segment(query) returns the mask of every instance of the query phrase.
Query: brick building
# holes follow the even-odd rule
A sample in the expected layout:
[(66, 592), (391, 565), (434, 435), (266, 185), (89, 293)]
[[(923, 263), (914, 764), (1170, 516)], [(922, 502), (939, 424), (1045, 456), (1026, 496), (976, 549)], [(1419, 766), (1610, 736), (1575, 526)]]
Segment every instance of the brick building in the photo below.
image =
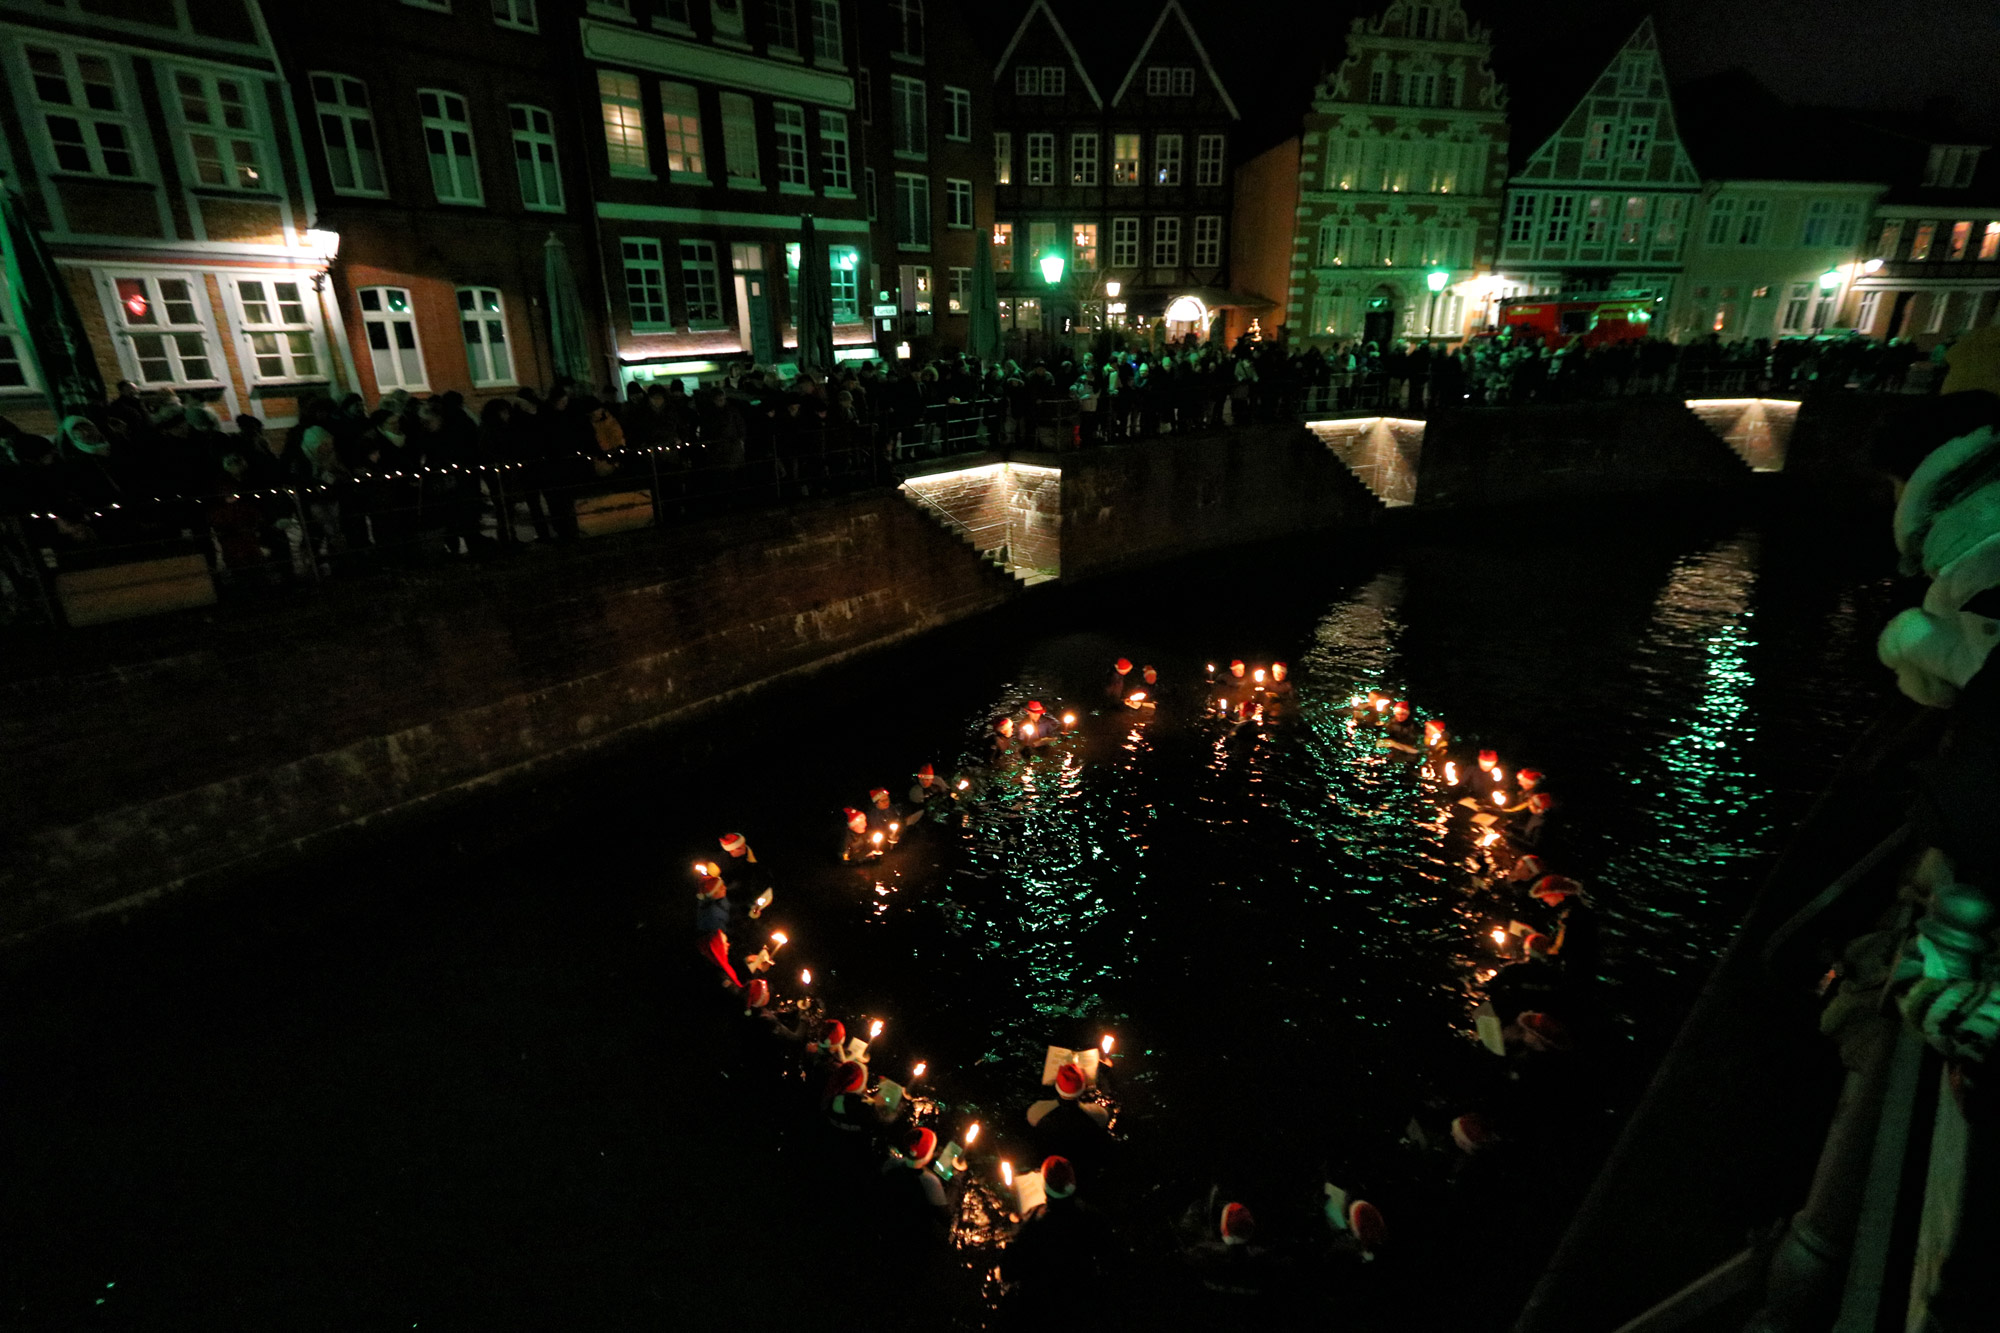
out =
[(763, 365), (791, 361), (797, 343), (793, 324), (801, 216), (810, 213), (829, 256), (837, 354), (864, 355), (873, 338), (868, 309), (873, 266), (857, 74), (861, 52), (854, 0), (768, 0), (755, 6), (730, 0), (589, 0), (579, 27), (582, 89), (596, 123), (587, 152), (598, 251), (603, 257), (620, 378), (714, 374), (723, 358), (752, 357)]
[(1498, 296), (1563, 291), (1651, 291), (1663, 317), (1674, 297), (1688, 225), (1701, 191), (1694, 167), (1679, 140), (1674, 110), (1651, 19), (1641, 24), (1557, 126), (1524, 161), (1509, 182), (1498, 266), (1504, 276)]
[[(556, 376), (547, 335), (544, 245), (553, 234), (565, 249), (584, 289), (586, 318), (595, 317), (591, 350), (604, 353), (602, 303), (595, 298), (580, 115), (560, 51), (576, 20), (562, 3), (361, 0), (350, 5), (268, 4), (264, 9), (285, 62), (297, 119), (304, 128), (318, 227), (340, 237), (328, 287), (350, 344), (355, 387), (370, 402), (399, 387), (417, 393), (457, 390), (471, 402), (526, 386), (546, 387)], [(600, 356), (600, 381), (611, 364)]]
[[(1285, 317), (1295, 340), (1345, 341), (1363, 338), (1385, 348), (1392, 338), (1461, 338), (1485, 318), (1478, 279), (1492, 268), (1507, 161), (1506, 91), (1490, 69), (1490, 33), (1469, 21), (1456, 0), (1394, 0), (1380, 16), (1354, 20), (1344, 60), (1319, 86), (1305, 124), (1298, 156), (1297, 201)], [(1448, 284), (1434, 299), (1426, 278), (1437, 269), (1446, 272)]]
[(927, 14), (922, 0), (867, 0), (859, 14), (861, 53), (859, 96), (865, 146), (864, 190), (875, 256), (866, 296), (895, 312), (876, 319), (877, 342), (886, 356), (903, 342), (919, 360), (939, 349), (964, 347), (969, 325), (969, 288), (975, 243), (983, 242), (994, 217), (990, 63), (974, 44), (964, 9), (938, 5)]
[[(1228, 223), (1232, 213), (1232, 134), (1241, 116), (1179, 0), (1167, 0), (1147, 27), (1119, 25), (1081, 11), (1097, 37), (1109, 31), (1113, 43), (1088, 62), (1045, 0), (1035, 0), (1002, 53), (993, 74), (995, 201), (993, 240), (1003, 328), (1034, 336), (1115, 326), (1144, 327), (1165, 316), (1169, 335), (1207, 334), (1211, 312), (1250, 303), (1230, 290)], [(1064, 265), (1058, 282), (1047, 282), (1040, 262), (1059, 258)]]
[[(122, 378), (208, 400), (225, 424), (242, 411), (282, 424), (295, 419), (299, 397), (340, 382), (337, 325), (313, 288), (318, 265), (307, 245), (314, 195), (274, 46), (254, 6), (243, 0), (189, 0), (175, 5), (128, 3), (93, 5), (87, 18), (78, 5), (9, 2), (0, 14), (0, 171), (20, 189), (30, 218), (65, 274), (107, 384)], [(0, 278), (0, 411), (26, 429), (53, 432), (55, 416), (22, 336), (18, 308)]]

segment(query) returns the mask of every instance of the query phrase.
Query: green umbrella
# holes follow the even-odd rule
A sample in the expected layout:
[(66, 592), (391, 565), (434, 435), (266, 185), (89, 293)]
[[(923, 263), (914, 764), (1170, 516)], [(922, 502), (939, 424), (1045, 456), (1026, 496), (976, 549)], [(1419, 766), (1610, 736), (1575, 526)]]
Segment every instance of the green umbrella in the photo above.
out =
[(21, 325), (43, 385), (62, 417), (80, 413), (88, 406), (105, 401), (105, 386), (88, 337), (60, 271), (31, 224), (20, 199), (8, 182), (0, 179), (0, 264), (21, 316)]
[(594, 385), (595, 376), (587, 341), (581, 298), (565, 246), (552, 230), (544, 246), (546, 298), (552, 361), (556, 374), (586, 386)]
[(800, 372), (822, 377), (829, 375), (834, 365), (832, 301), (828, 251), (818, 238), (814, 217), (807, 213), (801, 217), (801, 231), (798, 290), (798, 307), (793, 313), (797, 336), (797, 367)]
[(984, 361), (998, 361), (1002, 348), (1002, 331), (999, 316), (996, 282), (993, 270), (989, 237), (975, 238), (972, 272), (969, 291), (970, 315), (966, 349), (968, 354)]

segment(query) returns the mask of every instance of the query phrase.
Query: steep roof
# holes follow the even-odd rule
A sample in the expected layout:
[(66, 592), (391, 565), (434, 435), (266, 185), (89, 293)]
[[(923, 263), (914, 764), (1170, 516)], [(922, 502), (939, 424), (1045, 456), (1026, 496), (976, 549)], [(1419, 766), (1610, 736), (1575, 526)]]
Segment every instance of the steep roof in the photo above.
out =
[(1241, 120), (1241, 115), (1193, 25), (1177, 0), (1167, 0), (1111, 99), (1113, 107), (1120, 104), (1170, 18), (1177, 20), (1194, 50), (1204, 71), (1234, 119)]
[(1096, 104), (1101, 107), (1104, 101), (1091, 76), (1089, 68), (1072, 40), (1045, 0), (1033, 0), (995, 64), (993, 76), (996, 82), (1001, 78), (1021, 40), (1027, 34), (1038, 17), (1050, 26), (1068, 55), (1075, 71)]

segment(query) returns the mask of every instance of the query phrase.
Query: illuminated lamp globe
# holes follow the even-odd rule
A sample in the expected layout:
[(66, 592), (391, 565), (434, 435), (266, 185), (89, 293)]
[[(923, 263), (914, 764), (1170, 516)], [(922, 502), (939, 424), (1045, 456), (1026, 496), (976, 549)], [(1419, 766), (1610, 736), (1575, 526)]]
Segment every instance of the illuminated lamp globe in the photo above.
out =
[(1107, 280), (1105, 285), (1106, 295), (1111, 298), (1118, 297), (1122, 289), (1122, 284), (1117, 280)]
[(1062, 280), (1065, 267), (1065, 260), (1061, 255), (1050, 254), (1042, 257), (1039, 261), (1039, 267), (1046, 283), (1053, 286)]
[(1837, 268), (1831, 268), (1819, 276), (1818, 285), (1824, 291), (1830, 291), (1839, 286), (1843, 277)]
[(1427, 286), (1431, 292), (1436, 293), (1441, 292), (1449, 282), (1449, 273), (1441, 268), (1429, 272), (1426, 277)]
[(340, 246), (341, 238), (337, 231), (319, 228), (309, 228), (304, 237), (306, 249), (324, 265), (330, 265), (337, 257)]

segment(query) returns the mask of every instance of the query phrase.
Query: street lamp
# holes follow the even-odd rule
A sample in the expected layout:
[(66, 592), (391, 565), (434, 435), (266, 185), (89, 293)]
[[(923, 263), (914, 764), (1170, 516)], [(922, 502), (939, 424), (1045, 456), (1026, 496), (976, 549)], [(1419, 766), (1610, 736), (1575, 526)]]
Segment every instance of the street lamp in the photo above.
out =
[(1066, 265), (1065, 257), (1052, 253), (1040, 257), (1039, 266), (1046, 284), (1052, 287), (1061, 283)]
[(319, 267), (313, 278), (314, 289), (323, 291), (327, 274), (338, 255), (341, 238), (337, 231), (314, 227), (307, 230), (304, 237), (305, 248), (318, 261)]
[(1435, 318), (1439, 295), (1449, 282), (1449, 274), (1447, 270), (1441, 268), (1431, 270), (1426, 276), (1426, 281), (1430, 294), (1430, 305), (1426, 325), (1426, 337), (1428, 341), (1434, 334)]
[(1122, 289), (1122, 284), (1116, 280), (1107, 280), (1105, 286), (1105, 290), (1108, 297), (1114, 299), (1118, 297)]
[(1837, 267), (1833, 267), (1819, 275), (1818, 282), (1822, 295), (1817, 305), (1814, 331), (1816, 335), (1823, 333), (1828, 313), (1834, 299), (1833, 294), (1842, 282), (1843, 276)]

